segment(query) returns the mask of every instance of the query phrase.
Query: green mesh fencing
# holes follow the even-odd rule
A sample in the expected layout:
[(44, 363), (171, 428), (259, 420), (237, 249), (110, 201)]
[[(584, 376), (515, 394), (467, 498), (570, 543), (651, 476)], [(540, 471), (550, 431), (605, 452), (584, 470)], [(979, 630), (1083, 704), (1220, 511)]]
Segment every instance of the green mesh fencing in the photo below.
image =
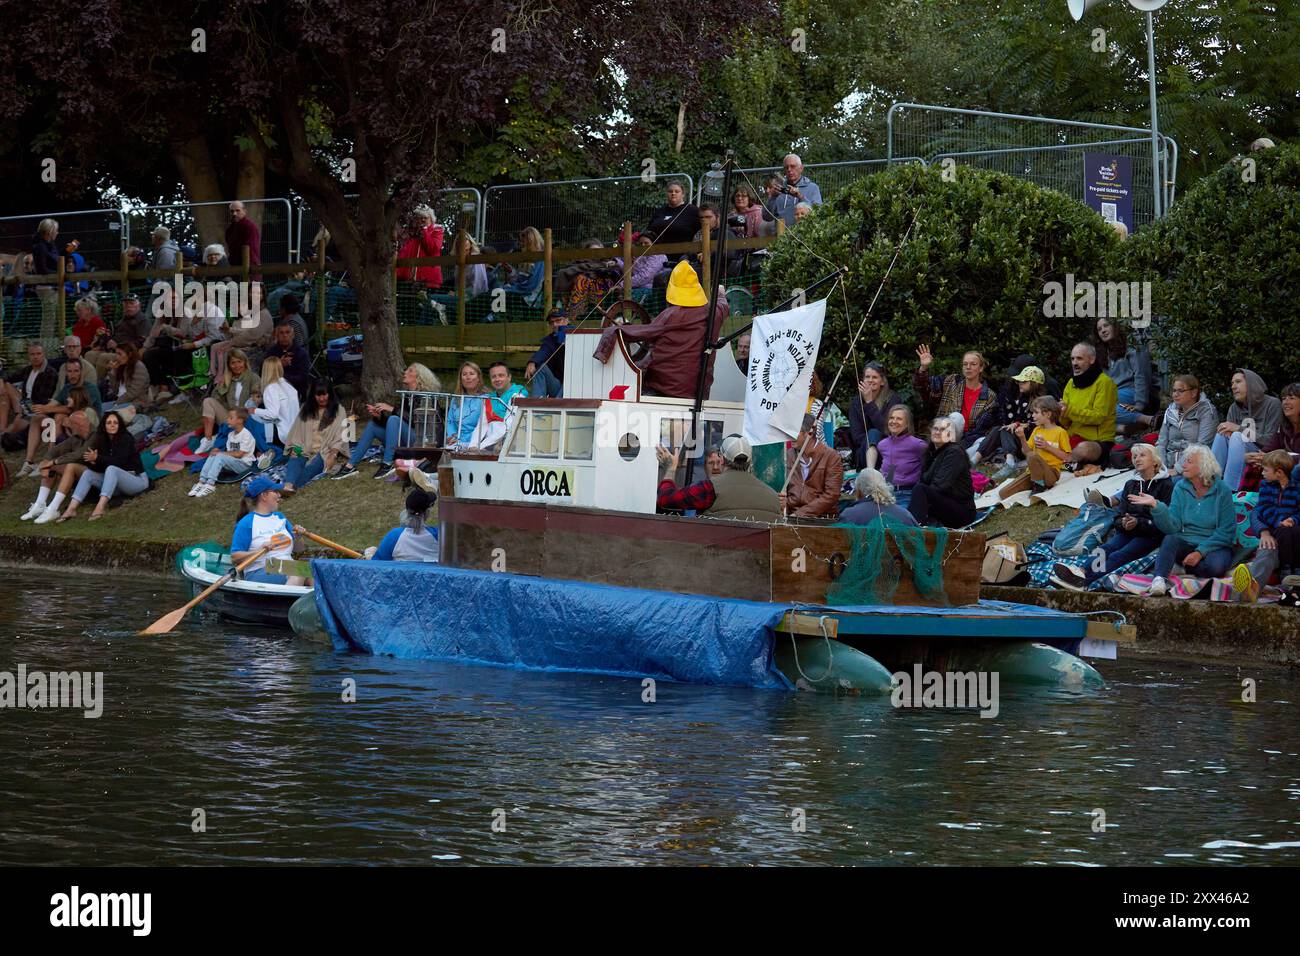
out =
[[(892, 538), (904, 565), (911, 574), (916, 591), (923, 596), (944, 604), (949, 603), (944, 589), (942, 567), (948, 529), (919, 527), (903, 524), (883, 516), (871, 525), (835, 524), (849, 535), (852, 543), (851, 554), (839, 577), (827, 588), (826, 602), (831, 606), (892, 605), (902, 572), (887, 546), (887, 536)], [(927, 533), (934, 536), (933, 549), (927, 547)]]

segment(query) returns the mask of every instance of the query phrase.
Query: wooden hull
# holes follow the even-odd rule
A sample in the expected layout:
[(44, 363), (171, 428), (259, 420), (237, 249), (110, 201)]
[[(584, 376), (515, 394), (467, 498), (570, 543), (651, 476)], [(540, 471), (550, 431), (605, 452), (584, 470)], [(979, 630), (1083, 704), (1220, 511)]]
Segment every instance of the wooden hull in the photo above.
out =
[[(698, 518), (636, 514), (530, 503), (488, 502), (444, 497), (439, 501), (441, 560), (451, 566), (776, 603), (825, 604), (828, 590), (852, 556), (849, 530), (813, 523), (772, 526)], [(950, 537), (945, 546), (944, 580), (947, 602), (917, 593), (904, 566), (893, 601), (896, 605), (964, 605), (979, 600), (979, 578), (983, 555), (983, 535), (968, 533)], [(901, 561), (891, 540), (888, 546), (895, 559)]]

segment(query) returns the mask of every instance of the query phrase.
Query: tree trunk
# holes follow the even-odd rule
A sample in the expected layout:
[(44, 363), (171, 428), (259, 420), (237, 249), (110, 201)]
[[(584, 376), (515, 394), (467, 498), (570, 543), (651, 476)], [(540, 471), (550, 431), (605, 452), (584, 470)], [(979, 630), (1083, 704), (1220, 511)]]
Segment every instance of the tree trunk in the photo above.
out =
[(396, 310), (394, 267), (395, 254), (390, 251), (390, 244), (386, 242), (368, 247), (360, 268), (349, 271), (349, 281), (355, 290), (364, 343), (361, 389), (366, 402), (394, 402), (393, 392), (400, 382), (405, 367), (402, 352)]
[[(191, 202), (219, 202), (227, 198), (223, 196), (219, 178), (206, 138), (200, 129), (178, 133), (171, 143), (171, 153), (181, 179)], [(195, 207), (194, 214), (200, 252), (206, 244), (217, 242), (224, 243), (224, 232), (228, 219), (227, 211), (222, 205)], [(149, 249), (148, 236), (133, 239), (136, 245)]]
[[(260, 145), (255, 144), (238, 152), (237, 159), (235, 194), (231, 199), (260, 199), (265, 197), (265, 180), (266, 166), (265, 155)], [(248, 215), (261, 229), (264, 224), (264, 207), (261, 203), (247, 206)]]

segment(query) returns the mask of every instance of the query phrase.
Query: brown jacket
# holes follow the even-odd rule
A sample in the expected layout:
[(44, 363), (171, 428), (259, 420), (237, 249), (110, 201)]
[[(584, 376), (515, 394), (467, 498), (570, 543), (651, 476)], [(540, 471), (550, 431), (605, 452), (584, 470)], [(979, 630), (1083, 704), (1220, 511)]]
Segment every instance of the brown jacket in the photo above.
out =
[(838, 453), (820, 442), (807, 451), (810, 464), (807, 480), (803, 479), (802, 468), (797, 460), (790, 467), (791, 478), (787, 491), (787, 508), (790, 515), (802, 517), (837, 517), (843, 479), (843, 463)]
[[(667, 397), (694, 398), (699, 375), (700, 356), (705, 336), (708, 308), (707, 304), (699, 307), (669, 306), (649, 324), (612, 325), (603, 332), (594, 355), (598, 361), (607, 362), (614, 349), (616, 336), (621, 334), (630, 347), (639, 343), (650, 343), (653, 347), (648, 364), (643, 366), (642, 388)], [(729, 307), (725, 298), (718, 297), (710, 341), (715, 340), (729, 314)], [(704, 395), (707, 399), (713, 381), (715, 354), (710, 352), (705, 373)]]

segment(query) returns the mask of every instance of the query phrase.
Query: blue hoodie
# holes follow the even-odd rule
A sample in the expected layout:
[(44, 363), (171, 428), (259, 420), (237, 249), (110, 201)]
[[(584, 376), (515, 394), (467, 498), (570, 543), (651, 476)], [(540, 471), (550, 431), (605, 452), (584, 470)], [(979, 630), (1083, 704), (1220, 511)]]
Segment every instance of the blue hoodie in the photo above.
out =
[(1202, 498), (1198, 498), (1190, 481), (1179, 481), (1174, 489), (1169, 505), (1157, 501), (1152, 514), (1155, 523), (1159, 529), (1167, 534), (1175, 534), (1190, 544), (1203, 555), (1220, 548), (1233, 548), (1236, 534), (1236, 521), (1233, 494), (1222, 480), (1216, 479)]

